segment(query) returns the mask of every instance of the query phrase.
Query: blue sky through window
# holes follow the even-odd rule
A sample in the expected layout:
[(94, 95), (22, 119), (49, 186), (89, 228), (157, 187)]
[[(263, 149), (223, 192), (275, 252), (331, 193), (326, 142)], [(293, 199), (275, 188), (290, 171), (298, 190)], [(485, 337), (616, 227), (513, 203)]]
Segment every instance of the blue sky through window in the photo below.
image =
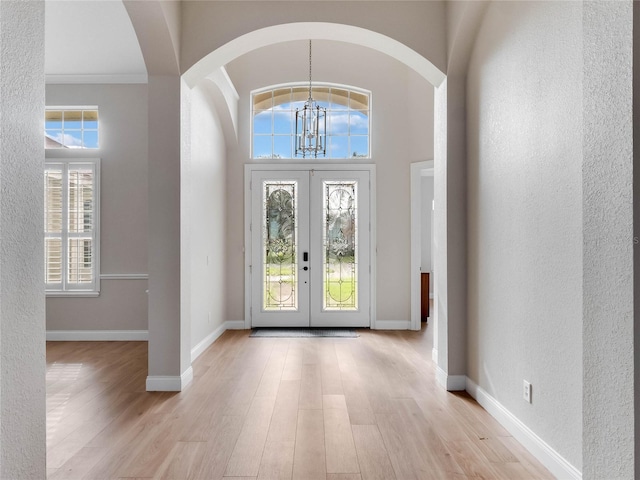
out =
[[(312, 91), (312, 96), (319, 106), (327, 109), (327, 151), (326, 158), (344, 159), (357, 157), (362, 158), (370, 157), (369, 147), (370, 127), (370, 94), (362, 91), (330, 86), (315, 86)], [(263, 91), (253, 95), (252, 158), (295, 158), (294, 151), (295, 116), (296, 109), (302, 109), (308, 96), (308, 87), (296, 86)]]
[(70, 148), (97, 149), (99, 145), (98, 124), (98, 109), (94, 107), (90, 109), (62, 109), (48, 108), (45, 112), (45, 148)]

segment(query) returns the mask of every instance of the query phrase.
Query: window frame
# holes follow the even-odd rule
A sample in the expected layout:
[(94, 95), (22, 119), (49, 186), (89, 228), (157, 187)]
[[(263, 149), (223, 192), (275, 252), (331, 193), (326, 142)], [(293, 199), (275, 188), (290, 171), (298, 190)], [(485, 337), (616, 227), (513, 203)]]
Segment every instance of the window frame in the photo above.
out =
[[(66, 106), (54, 106), (45, 106), (45, 122), (44, 126), (45, 146), (45, 150), (50, 151), (63, 150), (96, 151), (100, 150), (101, 146), (100, 118), (99, 107), (94, 105)], [(63, 135), (66, 130), (73, 132), (80, 132), (81, 139), (83, 146), (77, 147), (61, 144), (61, 147), (47, 147), (46, 144), (47, 134), (47, 112), (58, 112), (62, 113), (63, 117), (61, 121), (61, 126), (60, 130)], [(84, 123), (84, 118), (81, 122), (80, 129), (65, 129), (65, 125), (64, 114), (68, 112), (80, 112), (84, 117), (84, 112), (91, 112), (93, 111), (97, 112), (96, 129), (85, 128)], [(97, 147), (88, 147), (84, 146), (85, 132), (95, 132)], [(59, 143), (57, 140), (51, 139)]]
[[(45, 255), (45, 293), (47, 297), (97, 297), (100, 293), (100, 169), (101, 163), (100, 158), (45, 158), (45, 164), (43, 174), (43, 184), (46, 172), (51, 170), (62, 171), (62, 230), (60, 234), (46, 232), (46, 215), (43, 219), (45, 232), (44, 237), (45, 242), (43, 254)], [(73, 232), (69, 232), (68, 218), (70, 209), (68, 204), (69, 192), (69, 171), (75, 168), (90, 168), (93, 173), (93, 227), (90, 235), (81, 235), (91, 237), (93, 252), (93, 282), (85, 284), (70, 283), (68, 279), (68, 245), (69, 239), (74, 237)], [(46, 255), (46, 238), (60, 238), (62, 247), (62, 280), (60, 284), (54, 283), (46, 283), (47, 260)], [(79, 254), (79, 260), (83, 265), (86, 259), (84, 248)], [(44, 183), (45, 203), (45, 210), (47, 199), (46, 192), (48, 191)]]
[[(347, 162), (369, 161), (373, 158), (372, 149), (372, 110), (373, 96), (371, 91), (356, 86), (324, 82), (313, 82), (312, 89), (331, 89), (344, 90), (367, 96), (368, 101), (367, 118), (368, 122), (367, 133), (367, 156), (359, 156), (334, 157), (329, 154), (322, 157), (308, 156), (304, 158), (296, 155), (293, 149), (294, 135), (293, 130), (289, 135), (292, 147), (292, 156), (286, 157), (274, 157), (274, 142), (273, 137), (286, 137), (286, 134), (279, 134), (274, 132), (272, 115), (272, 129), (269, 135), (259, 134), (260, 138), (270, 136), (272, 140), (272, 157), (256, 157), (254, 150), (255, 135), (254, 130), (254, 96), (271, 92), (273, 97), (273, 92), (283, 89), (305, 89), (308, 93), (309, 81), (304, 82), (295, 82), (272, 85), (250, 91), (249, 113), (250, 121), (250, 142), (249, 158), (253, 161), (276, 161), (289, 162), (293, 161), (316, 162)], [(326, 134), (327, 140), (340, 137), (349, 139), (349, 146), (352, 135), (349, 131), (348, 135), (331, 135), (330, 119)], [(349, 107), (344, 110), (334, 110), (333, 113), (340, 112), (363, 111)], [(332, 111), (327, 108), (327, 118), (331, 117)], [(361, 134), (354, 134), (353, 137), (365, 137)], [(295, 115), (291, 122), (295, 125)], [(349, 152), (353, 148), (348, 148)]]

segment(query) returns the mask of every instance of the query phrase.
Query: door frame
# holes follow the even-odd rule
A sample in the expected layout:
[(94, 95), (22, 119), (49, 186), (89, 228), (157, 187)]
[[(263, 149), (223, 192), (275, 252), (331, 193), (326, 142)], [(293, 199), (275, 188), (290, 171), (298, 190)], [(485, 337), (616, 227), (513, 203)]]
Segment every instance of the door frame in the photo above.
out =
[(252, 204), (250, 184), (253, 171), (314, 171), (365, 171), (369, 173), (370, 185), (369, 191), (370, 215), (370, 254), (369, 262), (371, 270), (370, 275), (370, 329), (376, 329), (376, 256), (377, 252), (376, 229), (376, 168), (375, 164), (313, 163), (255, 163), (245, 164), (244, 175), (244, 245), (243, 249), (244, 255), (244, 307), (245, 329), (252, 329), (251, 317), (252, 279), (252, 233), (250, 227), (252, 215)]
[[(411, 163), (411, 264), (411, 278), (410, 282), (411, 288), (411, 311), (410, 329), (418, 331), (421, 329), (421, 254), (422, 242), (421, 219), (423, 209), (427, 208), (431, 210), (430, 206), (422, 205), (422, 176), (433, 176), (434, 160), (428, 160), (426, 161)], [(434, 282), (433, 264), (432, 269), (430, 282)], [(431, 249), (433, 256), (434, 246), (432, 243)], [(433, 342), (437, 342), (435, 334)], [(435, 317), (430, 312), (430, 318)], [(434, 348), (438, 345), (434, 343)]]

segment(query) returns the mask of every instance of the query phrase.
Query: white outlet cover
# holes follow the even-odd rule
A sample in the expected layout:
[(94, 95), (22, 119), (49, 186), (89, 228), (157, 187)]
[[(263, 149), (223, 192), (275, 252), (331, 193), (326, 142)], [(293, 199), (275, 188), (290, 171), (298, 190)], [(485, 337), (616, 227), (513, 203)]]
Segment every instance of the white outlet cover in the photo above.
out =
[(532, 403), (532, 387), (530, 383), (524, 379), (523, 384), (523, 399), (529, 403)]

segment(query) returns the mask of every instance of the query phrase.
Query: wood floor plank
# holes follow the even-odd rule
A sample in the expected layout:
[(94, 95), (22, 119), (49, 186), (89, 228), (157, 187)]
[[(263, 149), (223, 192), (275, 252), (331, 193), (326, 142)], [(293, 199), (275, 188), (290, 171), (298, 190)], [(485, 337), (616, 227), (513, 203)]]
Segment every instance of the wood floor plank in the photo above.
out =
[(443, 478), (442, 473), (437, 471), (433, 464), (428, 464), (429, 455), (429, 451), (420, 451), (408, 435), (398, 414), (376, 414), (377, 425), (383, 440), (395, 473), (398, 478), (425, 479), (431, 479), (436, 480)]
[(467, 476), (490, 479), (497, 479), (504, 478), (488, 462), (484, 461), (482, 454), (472, 442), (468, 440), (469, 441), (451, 442), (446, 443), (447, 448), (455, 460)]
[(327, 473), (360, 473), (351, 427), (345, 400), (343, 395), (323, 395), (323, 402), (324, 430), (324, 437), (326, 456), (326, 467)]
[(294, 380), (300, 380), (302, 377), (303, 347), (299, 342), (290, 342), (281, 378), (283, 381)]
[[(405, 438), (412, 439), (408, 448), (417, 448), (420, 453), (421, 460), (429, 465), (432, 477), (440, 478), (464, 475), (464, 471), (453, 458), (447, 448), (443, 431), (433, 426), (430, 421), (435, 415), (425, 416), (413, 399), (403, 399), (398, 401), (398, 419), (400, 423), (400, 427), (405, 433)], [(465, 435), (463, 441), (470, 440)]]
[(100, 460), (106, 453), (102, 448), (91, 448), (85, 447), (79, 451), (59, 468), (55, 469), (48, 469), (47, 478), (51, 480), (77, 480), (85, 478), (87, 474)]
[(280, 341), (275, 344), (270, 357), (266, 365), (255, 395), (260, 396), (266, 396), (275, 397), (277, 394), (286, 358), (289, 342), (285, 339), (277, 339)]
[(514, 437), (508, 436), (510, 437), (499, 436), (498, 440), (506, 446), (509, 450), (512, 453), (517, 457), (519, 462), (523, 465), (530, 474), (532, 479), (553, 479), (554, 477), (543, 465), (534, 458), (532, 454), (525, 449)]
[(258, 474), (258, 479), (292, 479), (297, 425), (298, 403), (300, 388), (300, 380), (282, 380), (278, 392), (263, 454)]
[(174, 446), (168, 454), (154, 476), (154, 478), (165, 480), (182, 480), (194, 477), (196, 470), (203, 459), (209, 452), (207, 442), (179, 442), (174, 443)]
[(302, 373), (301, 386), (299, 400), (299, 408), (304, 409), (322, 409), (322, 389), (320, 367), (317, 363), (311, 364), (302, 364)]
[(326, 471), (324, 437), (324, 422), (322, 410), (310, 409), (299, 409), (296, 436), (296, 445), (294, 457), (293, 472), (293, 480), (326, 480)]
[(389, 480), (397, 478), (388, 455), (384, 442), (377, 426), (373, 425), (353, 425), (352, 430), (361, 472), (361, 476), (363, 480)]
[(269, 397), (255, 396), (244, 423), (240, 434), (226, 468), (225, 476), (250, 476), (257, 477), (273, 411), (275, 403), (276, 397)]
[(325, 395), (329, 395), (333, 394), (342, 395), (343, 391), (342, 381), (337, 357), (335, 349), (335, 342), (322, 342), (320, 345), (318, 350), (319, 354), (322, 388), (322, 393)]
[(212, 431), (206, 447), (206, 456), (201, 459), (196, 459), (193, 469), (193, 475), (184, 480), (199, 480), (203, 479), (212, 480), (216, 480), (223, 477), (226, 467), (244, 423), (244, 418), (239, 416), (223, 416), (219, 423), (215, 427)]
[(350, 419), (352, 425), (364, 425), (368, 424), (372, 425), (376, 424), (375, 415), (369, 402), (368, 397), (362, 385), (362, 379), (359, 374), (353, 371), (345, 372), (343, 370), (342, 375), (345, 400)]

